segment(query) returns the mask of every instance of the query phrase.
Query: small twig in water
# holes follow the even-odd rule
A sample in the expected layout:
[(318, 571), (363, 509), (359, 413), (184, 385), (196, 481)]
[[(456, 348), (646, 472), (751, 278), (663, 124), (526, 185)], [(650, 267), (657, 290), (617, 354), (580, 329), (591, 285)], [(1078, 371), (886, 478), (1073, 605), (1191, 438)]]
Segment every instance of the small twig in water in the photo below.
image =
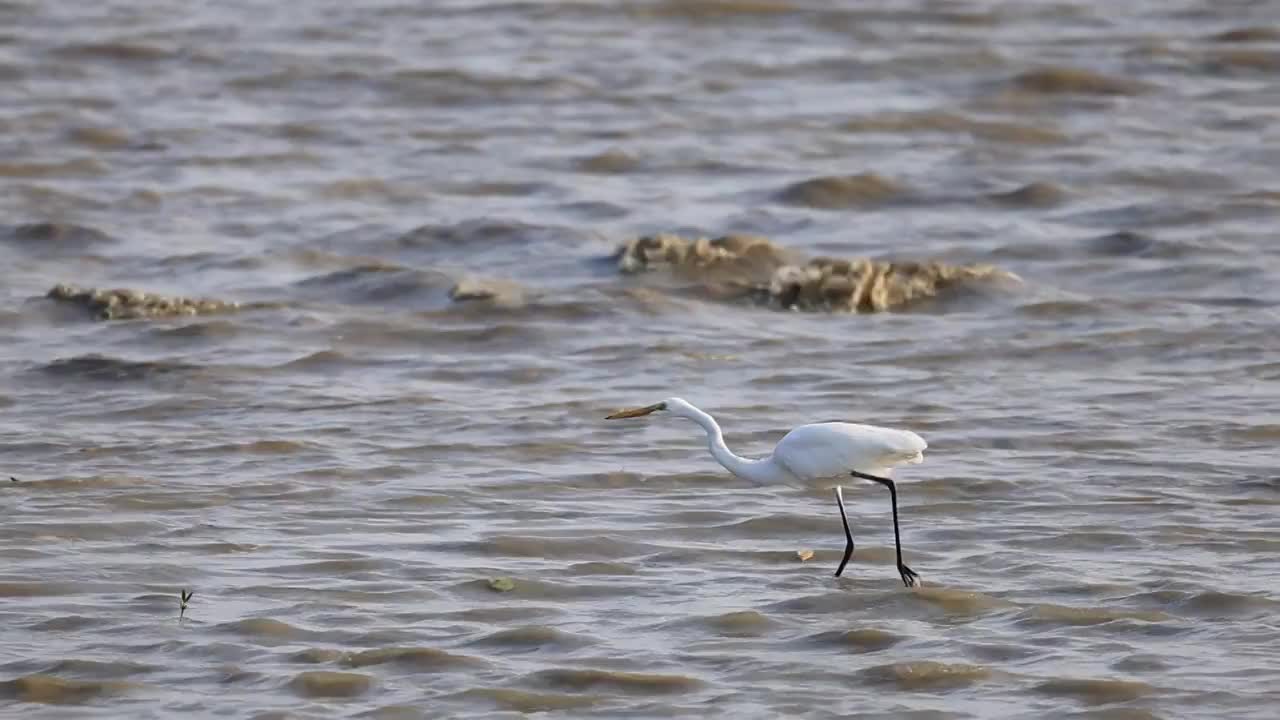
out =
[(194, 594), (194, 590), (189, 592), (184, 589), (180, 590), (180, 611), (179, 620), (182, 620), (188, 607), (188, 603)]

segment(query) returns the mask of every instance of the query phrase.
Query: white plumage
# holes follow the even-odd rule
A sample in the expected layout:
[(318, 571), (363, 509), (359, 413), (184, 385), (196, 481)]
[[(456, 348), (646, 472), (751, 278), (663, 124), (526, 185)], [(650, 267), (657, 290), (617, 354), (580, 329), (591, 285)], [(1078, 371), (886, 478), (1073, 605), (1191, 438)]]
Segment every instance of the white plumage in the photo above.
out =
[(851, 476), (882, 484), (890, 490), (892, 503), (899, 572), (908, 588), (918, 585), (918, 575), (902, 561), (896, 486), (888, 476), (893, 467), (922, 462), (927, 443), (914, 432), (870, 425), (840, 422), (827, 422), (803, 425), (793, 429), (778, 442), (772, 454), (762, 459), (745, 459), (730, 451), (724, 441), (722, 430), (714, 418), (681, 398), (673, 397), (656, 404), (610, 414), (606, 419), (634, 418), (665, 410), (675, 416), (692, 420), (704, 429), (707, 435), (709, 449), (714, 458), (734, 475), (760, 485), (771, 484), (805, 485), (829, 480), (834, 487), (847, 541), (845, 554), (834, 575), (840, 576), (852, 553), (854, 546), (843, 504), (840, 480)]
[(914, 432), (870, 425), (839, 422), (827, 422), (799, 426), (790, 431), (776, 446), (772, 457), (778, 460), (792, 473), (806, 481), (843, 478), (854, 470), (870, 474), (888, 475), (891, 468), (905, 464), (917, 464), (923, 461), (923, 452), (927, 447), (925, 441)]

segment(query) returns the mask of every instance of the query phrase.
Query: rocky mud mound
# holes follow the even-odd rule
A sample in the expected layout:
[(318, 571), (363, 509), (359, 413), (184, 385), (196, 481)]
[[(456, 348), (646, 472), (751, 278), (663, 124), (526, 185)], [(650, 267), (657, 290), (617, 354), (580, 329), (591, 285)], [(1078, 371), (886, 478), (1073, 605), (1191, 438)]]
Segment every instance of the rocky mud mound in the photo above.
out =
[(242, 309), (241, 303), (208, 299), (161, 295), (133, 289), (106, 289), (84, 288), (66, 284), (58, 284), (47, 293), (47, 297), (56, 301), (82, 307), (95, 319), (106, 320), (145, 319), (185, 316), (212, 315), (232, 312)]
[(1018, 276), (989, 264), (959, 265), (933, 261), (884, 261), (865, 258), (837, 259), (822, 257), (806, 260), (762, 237), (737, 235), (690, 239), (666, 233), (632, 239), (621, 247), (615, 257), (619, 270), (627, 274), (662, 268), (682, 277), (702, 281), (716, 297), (741, 296), (778, 308), (823, 312), (869, 313), (903, 309), (915, 303), (966, 288), (1020, 284)]

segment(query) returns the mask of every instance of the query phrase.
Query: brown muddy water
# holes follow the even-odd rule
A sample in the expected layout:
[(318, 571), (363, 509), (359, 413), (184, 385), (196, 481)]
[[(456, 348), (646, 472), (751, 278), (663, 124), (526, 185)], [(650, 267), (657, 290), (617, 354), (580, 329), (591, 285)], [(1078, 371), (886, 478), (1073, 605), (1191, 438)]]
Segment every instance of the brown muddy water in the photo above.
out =
[[(0, 683), (0, 716), (20, 718), (388, 718), (500, 716), (1010, 718), (1274, 718), (1280, 698), (1280, 354), (1280, 173), (1280, 5), (1274, 2), (851, 2), (772, 0), (233, 2), (0, 0)], [(620, 272), (612, 253), (625, 241), (666, 231), (687, 237), (758, 234), (804, 256), (991, 265), (1022, 279), (1015, 289), (947, 294), (878, 314), (784, 308), (727, 295), (694, 273)], [(908, 591), (894, 572), (888, 497), (869, 483), (847, 492), (859, 548), (843, 579), (831, 577), (844, 541), (829, 492), (748, 486), (713, 465), (693, 424), (657, 419), (604, 423), (609, 411), (680, 394), (719, 417), (736, 451), (761, 455), (793, 424), (835, 418), (913, 428), (931, 443), (924, 464), (900, 471), (905, 552), (926, 586)], [(109, 315), (45, 297), (58, 283), (215, 299), (167, 313)], [(179, 623), (179, 589), (196, 593)]]

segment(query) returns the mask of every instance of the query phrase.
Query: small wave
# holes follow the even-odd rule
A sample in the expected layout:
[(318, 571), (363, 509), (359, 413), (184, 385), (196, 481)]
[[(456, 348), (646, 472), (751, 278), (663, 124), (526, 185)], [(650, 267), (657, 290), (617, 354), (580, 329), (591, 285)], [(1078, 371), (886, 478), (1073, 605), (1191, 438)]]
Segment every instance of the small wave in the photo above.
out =
[(540, 182), (491, 181), (476, 181), (472, 182), (449, 183), (438, 187), (438, 192), (462, 196), (487, 197), (527, 197), (541, 194), (548, 195), (556, 194), (556, 185)]
[(1247, 71), (1270, 74), (1280, 71), (1280, 52), (1258, 49), (1233, 49), (1220, 50), (1209, 53), (1205, 61), (1206, 67), (1213, 72)]
[(1147, 235), (1131, 231), (1119, 231), (1089, 239), (1085, 243), (1085, 251), (1095, 254), (1113, 257), (1138, 256), (1150, 253), (1156, 244), (1155, 239)]
[(1035, 623), (1060, 624), (1070, 626), (1083, 626), (1096, 625), (1121, 620), (1127, 620), (1154, 623), (1170, 621), (1174, 619), (1164, 612), (1144, 610), (1092, 607), (1077, 607), (1049, 604), (1036, 604), (1029, 608), (1026, 615), (1026, 620)]
[(614, 149), (579, 159), (576, 164), (578, 170), (585, 173), (602, 174), (621, 174), (636, 171), (642, 163), (636, 156)]
[(178, 53), (173, 49), (140, 42), (118, 41), (74, 43), (54, 48), (52, 51), (55, 55), (74, 60), (105, 61), (136, 63), (154, 62), (178, 57)]
[(141, 486), (146, 484), (146, 480), (131, 476), (105, 476), (71, 477), (56, 477), (44, 479), (24, 480), (24, 487), (31, 489), (56, 490), (86, 490), (100, 488), (116, 488)]
[(144, 675), (155, 671), (160, 668), (155, 666), (121, 660), (109, 662), (79, 659), (65, 659), (57, 662), (45, 669), (44, 673), (51, 675), (77, 675), (95, 679), (115, 679), (139, 675)]
[(873, 628), (864, 628), (853, 630), (820, 632), (804, 639), (808, 643), (823, 646), (831, 646), (858, 652), (874, 652), (887, 649), (903, 641), (903, 637), (887, 631)]
[(623, 576), (636, 575), (637, 569), (626, 563), (602, 561), (589, 561), (572, 564), (567, 570), (568, 574), (575, 576), (606, 575)]
[[(389, 102), (421, 107), (424, 103), (434, 105), (474, 104), (492, 102), (510, 103), (513, 99), (531, 97), (545, 102), (548, 98), (577, 96), (586, 88), (578, 78), (561, 74), (533, 75), (525, 73), (518, 75), (478, 72), (449, 68), (428, 67), (399, 69), (387, 74), (385, 82), (378, 84)], [(352, 78), (349, 83), (370, 84), (370, 78), (362, 75)]]
[(393, 560), (376, 557), (361, 557), (317, 561), (258, 568), (259, 572), (296, 576), (348, 576), (397, 568), (398, 564)]
[(310, 648), (290, 654), (289, 658), (292, 662), (308, 664), (324, 664), (338, 662), (344, 657), (345, 653), (339, 650), (327, 648)]
[(863, 208), (877, 206), (902, 197), (908, 193), (908, 187), (873, 173), (864, 173), (855, 175), (821, 177), (795, 183), (783, 189), (777, 199), (786, 204), (828, 210)]
[(111, 150), (126, 147), (131, 143), (131, 139), (127, 132), (119, 128), (85, 126), (70, 129), (67, 133), (67, 138), (72, 142), (94, 148), (106, 150)]
[(0, 682), (0, 696), (24, 702), (48, 704), (80, 704), (103, 697), (123, 694), (140, 686), (128, 682), (116, 680), (74, 680), (39, 674), (22, 676), (9, 681)]
[(797, 12), (799, 8), (788, 0), (722, 0), (689, 2), (688, 0), (662, 0), (646, 7), (646, 13), (666, 18), (674, 18), (695, 21), (721, 21), (738, 17), (747, 18), (768, 18)]
[(302, 442), (285, 440), (268, 440), (264, 439), (245, 443), (233, 443), (202, 448), (201, 452), (222, 453), (244, 453), (268, 455), (274, 455), (279, 454), (284, 455), (298, 453), (308, 449), (308, 445)]
[(571, 649), (594, 644), (594, 640), (546, 626), (525, 626), (497, 631), (475, 640), (470, 643), (476, 645), (526, 649), (539, 649), (550, 647), (561, 649)]
[(373, 687), (373, 678), (367, 675), (356, 673), (328, 671), (305, 671), (295, 676), (288, 685), (300, 696), (311, 698), (346, 698), (357, 697), (366, 693)]
[(297, 284), (298, 288), (310, 291), (317, 298), (327, 300), (341, 299), (349, 302), (378, 304), (390, 302), (399, 302), (424, 294), (435, 295), (450, 287), (452, 281), (445, 273), (418, 270), (395, 264), (378, 262), (366, 264), (333, 272), (303, 280)]
[(730, 534), (743, 537), (762, 539), (775, 538), (791, 534), (808, 536), (830, 530), (829, 519), (816, 516), (780, 513), (746, 519), (738, 522), (718, 526), (708, 529), (716, 534)]
[(578, 691), (607, 690), (630, 694), (670, 694), (690, 692), (700, 689), (704, 684), (702, 680), (684, 675), (645, 673), (592, 669), (555, 668), (533, 673), (528, 679), (534, 684), (560, 690)]
[(753, 610), (743, 610), (696, 618), (680, 622), (681, 624), (697, 627), (723, 637), (743, 638), (764, 636), (778, 626), (777, 622), (763, 613)]
[(130, 382), (143, 381), (174, 375), (189, 375), (201, 369), (197, 366), (175, 361), (133, 361), (96, 354), (89, 354), (70, 358), (57, 359), (39, 368), (41, 372), (54, 377), (100, 381)]
[(36, 538), (81, 541), (124, 540), (143, 538), (157, 533), (165, 529), (162, 523), (151, 521), (121, 521), (74, 521), (62, 523), (44, 522), (33, 524), (27, 527)]
[(293, 370), (328, 370), (349, 366), (353, 359), (338, 350), (319, 350), (283, 363), (276, 367)]
[[(633, 596), (637, 591), (637, 587), (629, 586), (601, 585), (589, 585), (581, 583), (568, 584), (518, 578), (505, 578), (511, 582), (510, 588), (505, 588), (501, 591), (524, 599), (569, 601), (613, 597)], [(494, 585), (489, 580), (473, 580), (458, 585), (454, 588), (475, 595), (491, 596), (496, 590)]]
[(221, 319), (208, 322), (199, 322), (173, 327), (162, 327), (153, 329), (150, 333), (152, 337), (163, 340), (186, 341), (197, 341), (201, 340), (222, 341), (235, 337), (241, 333), (241, 326)]
[(1067, 193), (1055, 184), (1043, 182), (1034, 182), (1007, 192), (995, 193), (987, 195), (987, 199), (997, 204), (1008, 207), (1023, 208), (1048, 208), (1060, 205), (1067, 199)]
[(544, 713), (592, 707), (600, 702), (599, 698), (591, 696), (533, 692), (506, 688), (478, 688), (465, 691), (451, 697), (462, 699), (474, 699), (486, 701), (499, 708), (525, 714)]
[(941, 133), (966, 134), (986, 141), (1020, 145), (1050, 145), (1067, 143), (1068, 137), (1057, 128), (1026, 125), (1017, 123), (974, 119), (961, 115), (944, 112), (929, 111), (924, 112), (872, 115), (845, 122), (840, 128), (846, 132), (899, 134), (904, 133)]
[(350, 178), (317, 185), (312, 188), (312, 192), (318, 197), (325, 200), (352, 201), (371, 201), (395, 203), (421, 202), (424, 196), (422, 192), (409, 187), (387, 182), (376, 178)]
[(1171, 612), (1206, 618), (1238, 617), (1280, 612), (1280, 601), (1260, 594), (1248, 594), (1209, 590), (1194, 593), (1166, 590), (1136, 595), (1132, 598), (1157, 603)]
[(1025, 72), (1015, 77), (1011, 83), (1017, 90), (1028, 93), (1045, 94), (1115, 95), (1137, 95), (1153, 89), (1149, 84), (1124, 78), (1117, 78), (1086, 70), (1062, 67), (1044, 67)]
[(63, 252), (71, 251), (82, 252), (93, 246), (117, 243), (117, 239), (96, 228), (66, 223), (41, 222), (16, 225), (0, 228), (0, 239), (30, 247), (37, 247), (43, 250), (56, 249)]
[(285, 622), (269, 618), (251, 618), (218, 625), (217, 630), (259, 640), (286, 641), (321, 637), (322, 633), (300, 628)]
[(865, 610), (871, 601), (867, 597), (847, 592), (827, 592), (819, 594), (794, 597), (771, 604), (765, 610), (778, 613), (792, 615), (829, 614)]
[(550, 246), (575, 247), (584, 243), (589, 236), (582, 231), (567, 227), (538, 225), (518, 221), (495, 219), (466, 221), (449, 225), (424, 225), (400, 235), (390, 242), (392, 249), (411, 250), (434, 257), (446, 257), (460, 251), (471, 257), (485, 251), (498, 250), (540, 252), (537, 248)]
[(1127, 656), (1110, 664), (1111, 669), (1126, 673), (1161, 673), (1170, 671), (1172, 667), (1167, 658), (1155, 655), (1145, 654), (1137, 654)]
[(1254, 26), (1230, 29), (1213, 35), (1209, 38), (1212, 42), (1228, 43), (1265, 43), (1280, 42), (1280, 29), (1266, 26)]
[(1154, 687), (1142, 682), (1108, 679), (1091, 679), (1059, 678), (1045, 681), (1034, 687), (1035, 691), (1047, 695), (1061, 697), (1069, 697), (1090, 704), (1100, 704), (1133, 701), (1154, 692)]
[[(51, 618), (30, 627), (32, 630), (65, 633), (103, 625), (104, 621), (99, 618), (74, 615)], [(2, 588), (0, 590), (0, 597), (7, 596)]]
[(109, 173), (109, 169), (102, 161), (90, 158), (45, 163), (35, 162), (24, 163), (18, 162), (0, 162), (0, 177), (21, 179), (101, 177)]
[(926, 586), (915, 589), (914, 598), (939, 607), (949, 614), (956, 615), (975, 615), (990, 610), (1009, 607), (1014, 604), (1002, 599), (976, 592)]
[(651, 550), (651, 546), (639, 543), (625, 542), (602, 536), (587, 536), (572, 538), (550, 538), (526, 536), (504, 535), (481, 540), (462, 543), (458, 549), (469, 554), (476, 554), (487, 557), (533, 557), (549, 559), (608, 559), (638, 555)]
[(565, 610), (559, 607), (524, 605), (516, 607), (512, 606), (475, 607), (468, 609), (444, 613), (439, 617), (465, 622), (496, 624), (514, 622), (526, 622), (533, 619), (557, 617), (564, 614)]
[(916, 661), (887, 664), (868, 668), (859, 673), (873, 682), (895, 685), (902, 690), (933, 690), (966, 687), (982, 682), (992, 676), (992, 671), (986, 667), (966, 664), (953, 664), (931, 661)]
[(438, 672), (485, 667), (489, 664), (482, 659), (456, 654), (433, 648), (423, 647), (394, 647), (361, 651), (343, 656), (342, 663), (350, 667), (357, 668), (390, 664), (420, 672)]
[[(273, 153), (251, 153), (228, 155), (196, 155), (183, 158), (184, 163), (197, 167), (220, 168), (269, 169), (274, 170), (284, 167), (323, 167), (324, 161), (320, 156), (302, 151), (286, 151)], [(263, 196), (244, 190), (234, 189), (194, 188), (195, 191), (214, 195), (223, 194), (230, 197), (262, 202)]]

